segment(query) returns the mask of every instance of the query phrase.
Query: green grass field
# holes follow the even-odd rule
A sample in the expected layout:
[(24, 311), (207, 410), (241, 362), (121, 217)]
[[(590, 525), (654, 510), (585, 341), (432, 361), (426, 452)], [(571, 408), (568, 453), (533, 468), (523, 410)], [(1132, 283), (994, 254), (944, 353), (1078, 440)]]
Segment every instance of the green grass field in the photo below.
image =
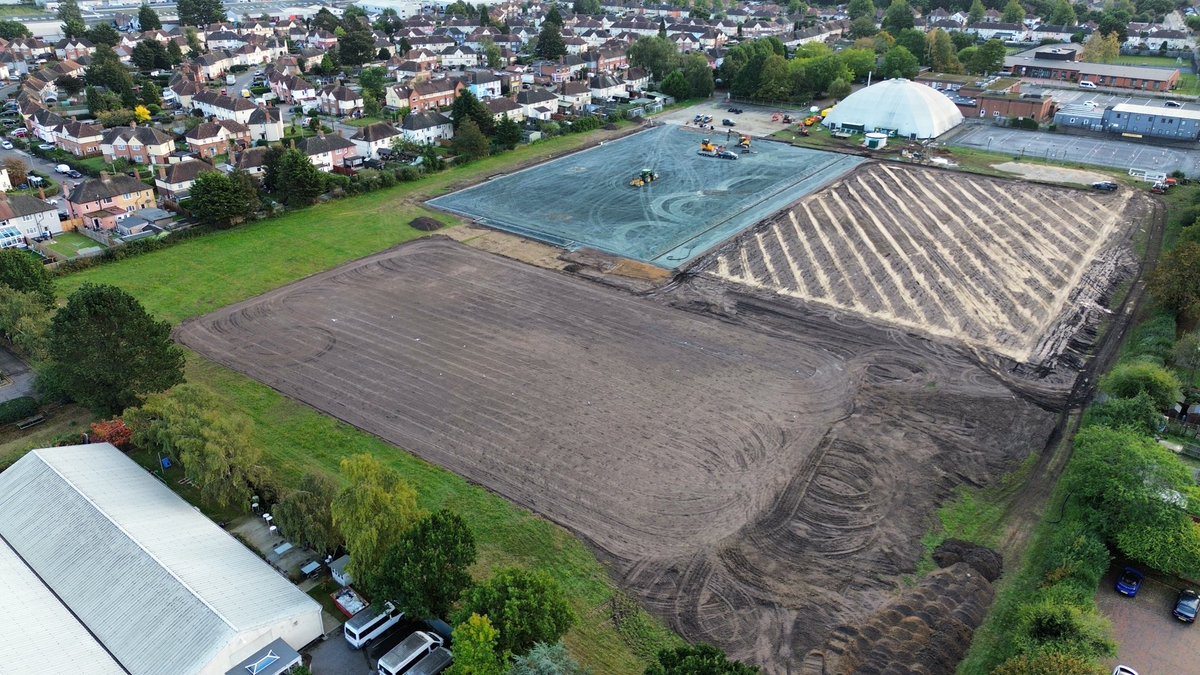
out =
[[(513, 564), (546, 570), (566, 587), (578, 620), (565, 639), (572, 653), (594, 673), (641, 673), (656, 649), (681, 643), (678, 637), (643, 611), (616, 627), (608, 607), (613, 598), (624, 599), (592, 552), (569, 532), (452, 473), (433, 466), (373, 436), (324, 415), (246, 377), (189, 353), (186, 379), (211, 387), (230, 407), (253, 420), (253, 439), (287, 485), (309, 469), (340, 476), (339, 461), (350, 454), (369, 452), (399, 470), (415, 488), (425, 509), (447, 507), (463, 515), (478, 539), (480, 558), (474, 573), (482, 579), (494, 568)], [(561, 137), (440, 174), (430, 179), (291, 213), (285, 216), (190, 240), (165, 250), (85, 270), (57, 281), (63, 298), (85, 282), (114, 284), (136, 295), (153, 314), (174, 324), (423, 235), (406, 224), (415, 216), (428, 214), (451, 223), (451, 218), (422, 208), (420, 200), (450, 191), (454, 186), (511, 169), (514, 165), (573, 150), (595, 140), (594, 135)]]
[(83, 249), (98, 247), (103, 248), (103, 245), (83, 235), (76, 232), (62, 232), (64, 233), (54, 236), (53, 243), (47, 242), (46, 246), (55, 252), (72, 259), (77, 256), (79, 251)]
[(1113, 63), (1121, 65), (1131, 65), (1157, 67), (1179, 67), (1187, 65), (1186, 63), (1180, 63), (1176, 58), (1161, 56), (1146, 54), (1148, 55), (1122, 55)]

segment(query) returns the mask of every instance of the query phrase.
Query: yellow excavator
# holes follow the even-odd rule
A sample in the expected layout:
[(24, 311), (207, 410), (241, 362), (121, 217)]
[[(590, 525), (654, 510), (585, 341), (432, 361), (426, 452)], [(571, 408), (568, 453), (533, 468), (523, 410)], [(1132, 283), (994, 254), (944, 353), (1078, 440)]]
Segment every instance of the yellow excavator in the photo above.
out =
[(659, 179), (659, 175), (650, 169), (643, 169), (640, 174), (633, 179), (629, 184), (633, 187), (642, 187)]
[(734, 160), (738, 159), (738, 155), (732, 152), (722, 145), (716, 145), (712, 143), (710, 139), (706, 138), (702, 142), (698, 154), (703, 156)]

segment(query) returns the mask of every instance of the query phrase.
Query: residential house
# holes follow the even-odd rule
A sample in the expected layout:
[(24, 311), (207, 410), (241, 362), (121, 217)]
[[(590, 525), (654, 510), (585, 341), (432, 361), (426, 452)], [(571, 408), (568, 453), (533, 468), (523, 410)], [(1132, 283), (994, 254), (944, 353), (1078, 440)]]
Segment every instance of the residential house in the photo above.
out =
[(469, 70), (461, 77), (469, 90), (479, 99), (483, 100), (501, 95), (502, 84), (500, 77), (488, 70)]
[(570, 111), (579, 111), (591, 103), (592, 97), (591, 91), (587, 82), (574, 80), (560, 83), (556, 89), (559, 107), (568, 109)]
[(284, 135), (284, 125), (278, 108), (272, 107), (257, 107), (251, 114), (246, 124), (248, 128), (251, 142), (262, 141), (273, 143), (281, 141)]
[(81, 226), (97, 230), (116, 230), (117, 221), (127, 218), (132, 211), (151, 207), (155, 205), (154, 190), (139, 179), (123, 175), (110, 175), (106, 173), (98, 178), (89, 178), (69, 189), (66, 196), (68, 214), (71, 219), (79, 219)]
[(628, 91), (625, 83), (620, 79), (612, 75), (604, 74), (596, 74), (591, 77), (589, 81), (589, 87), (592, 100), (607, 100), (618, 97), (625, 98), (628, 96)]
[(300, 105), (306, 112), (319, 107), (316, 87), (303, 78), (290, 74), (273, 72), (268, 78), (268, 85), (278, 99), (290, 105)]
[[(185, 138), (189, 149), (200, 157), (207, 159), (226, 154), (230, 147), (229, 136), (224, 127), (215, 122), (203, 122), (185, 134)], [(243, 125), (239, 125), (243, 128), (249, 130)]]
[(442, 67), (446, 69), (461, 68), (471, 68), (479, 66), (481, 62), (481, 55), (472, 48), (464, 46), (447, 46), (438, 53), (438, 60)]
[(643, 91), (649, 86), (650, 78), (649, 73), (639, 68), (631, 68), (626, 71), (624, 79), (628, 92), (638, 92)]
[(443, 78), (436, 80), (411, 83), (407, 86), (392, 87), (388, 89), (385, 104), (393, 108), (408, 108), (412, 111), (422, 111), (451, 106), (465, 86), (461, 79)]
[(54, 51), (58, 59), (76, 61), (86, 58), (95, 52), (96, 46), (88, 40), (81, 38), (66, 38), (55, 44)]
[(209, 163), (201, 160), (190, 159), (180, 162), (158, 166), (155, 182), (159, 195), (168, 200), (179, 202), (187, 198), (196, 179), (202, 173), (219, 171), (216, 167)]
[(114, 127), (104, 132), (100, 147), (106, 162), (112, 162), (118, 159), (125, 159), (137, 164), (166, 164), (171, 153), (175, 151), (175, 144), (172, 136), (154, 128), (137, 125), (133, 123), (128, 127)]
[(378, 149), (390, 149), (393, 139), (403, 136), (402, 132), (387, 122), (380, 122), (360, 128), (350, 139), (357, 148), (357, 155), (367, 158), (376, 158)]
[(258, 107), (247, 98), (224, 95), (211, 91), (204, 91), (192, 96), (192, 108), (200, 110), (204, 116), (209, 116), (236, 121), (243, 124), (248, 123), (250, 116)]
[(519, 92), (515, 101), (521, 105), (523, 114), (526, 118), (544, 120), (549, 120), (552, 114), (558, 109), (558, 95), (543, 89), (531, 89)]
[(33, 196), (11, 195), (0, 191), (0, 231), (4, 231), (5, 239), (9, 239), (9, 230), (15, 228), (27, 245), (30, 239), (40, 236), (60, 234), (63, 230), (57, 207)]
[(303, 138), (296, 147), (306, 154), (314, 165), (322, 171), (329, 172), (336, 166), (343, 166), (347, 159), (358, 156), (356, 143), (337, 135), (327, 135), (322, 133), (315, 137)]
[(322, 88), (318, 93), (318, 102), (321, 113), (339, 116), (362, 115), (364, 104), (364, 99), (361, 92), (357, 92), (343, 85), (332, 85)]
[(101, 154), (101, 146), (104, 131), (101, 126), (72, 120), (63, 123), (58, 133), (56, 144), (59, 148), (77, 157), (89, 157)]
[(48, 143), (56, 143), (65, 121), (62, 117), (44, 108), (38, 108), (27, 121), (30, 133)]
[(235, 153), (231, 163), (238, 169), (242, 170), (251, 175), (257, 177), (265, 173), (266, 163), (267, 147), (257, 146), (248, 148), (240, 152)]
[(511, 99), (503, 97), (498, 97), (484, 101), (484, 105), (489, 109), (496, 121), (506, 118), (519, 122), (524, 121), (524, 114), (523, 107)]
[(440, 112), (432, 111), (420, 112), (415, 111), (406, 116), (401, 126), (402, 133), (405, 139), (411, 142), (421, 144), (434, 144), (441, 140), (447, 140), (453, 137), (453, 126), (451, 120)]

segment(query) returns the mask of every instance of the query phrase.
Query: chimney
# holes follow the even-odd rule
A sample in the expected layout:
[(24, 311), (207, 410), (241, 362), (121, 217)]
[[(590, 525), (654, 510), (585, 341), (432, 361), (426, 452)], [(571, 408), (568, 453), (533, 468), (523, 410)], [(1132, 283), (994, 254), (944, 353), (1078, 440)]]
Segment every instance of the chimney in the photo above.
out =
[(137, 127), (137, 123), (136, 120), (131, 120), (130, 123), (130, 128), (135, 128)]
[(165, 182), (167, 181), (166, 166), (164, 165), (160, 164), (157, 166), (159, 178)]

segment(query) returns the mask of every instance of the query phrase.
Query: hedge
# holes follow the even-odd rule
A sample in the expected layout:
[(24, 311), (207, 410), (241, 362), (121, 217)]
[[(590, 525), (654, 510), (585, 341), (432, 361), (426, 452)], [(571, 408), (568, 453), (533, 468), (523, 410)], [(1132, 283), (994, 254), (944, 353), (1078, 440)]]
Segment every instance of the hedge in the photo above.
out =
[(29, 396), (25, 396), (6, 401), (0, 404), (0, 424), (8, 424), (16, 422), (32, 416), (38, 412), (39, 404), (37, 400)]

